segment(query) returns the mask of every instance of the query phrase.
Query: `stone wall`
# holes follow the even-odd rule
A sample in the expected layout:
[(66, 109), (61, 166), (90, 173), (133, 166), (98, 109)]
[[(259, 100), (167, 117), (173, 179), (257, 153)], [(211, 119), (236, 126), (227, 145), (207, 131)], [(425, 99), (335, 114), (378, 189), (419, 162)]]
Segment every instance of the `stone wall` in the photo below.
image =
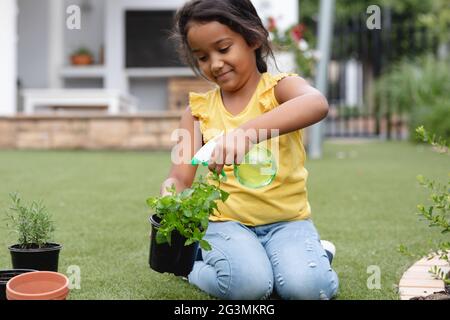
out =
[(12, 117), (0, 117), (0, 149), (89, 149), (93, 150), (102, 149), (149, 150), (170, 150), (176, 141), (171, 141), (172, 131), (178, 128), (181, 116), (181, 112), (162, 112), (131, 115), (108, 116), (104, 115), (37, 115), (29, 116), (19, 115)]

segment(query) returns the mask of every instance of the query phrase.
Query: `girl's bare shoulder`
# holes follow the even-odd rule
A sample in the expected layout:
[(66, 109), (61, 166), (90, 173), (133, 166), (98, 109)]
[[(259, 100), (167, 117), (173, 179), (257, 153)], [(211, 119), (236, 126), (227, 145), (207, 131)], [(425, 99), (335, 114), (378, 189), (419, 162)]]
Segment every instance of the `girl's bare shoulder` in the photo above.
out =
[(319, 92), (306, 81), (306, 80), (299, 76), (294, 75), (290, 75), (285, 77), (278, 82), (274, 89), (275, 97), (280, 104), (299, 96), (309, 93), (315, 93)]

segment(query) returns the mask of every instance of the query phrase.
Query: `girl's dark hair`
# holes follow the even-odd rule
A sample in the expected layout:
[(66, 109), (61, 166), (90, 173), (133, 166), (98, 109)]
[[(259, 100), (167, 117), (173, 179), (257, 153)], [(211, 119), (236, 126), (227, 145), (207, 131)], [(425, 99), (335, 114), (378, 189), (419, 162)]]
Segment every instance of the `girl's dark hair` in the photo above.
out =
[(185, 62), (199, 75), (202, 75), (196, 59), (192, 54), (187, 41), (187, 35), (190, 22), (209, 22), (216, 21), (226, 26), (243, 37), (249, 46), (259, 45), (255, 52), (258, 71), (262, 73), (267, 72), (267, 57), (273, 57), (273, 52), (268, 39), (269, 34), (262, 22), (250, 0), (191, 0), (178, 10), (175, 16), (175, 21), (173, 33), (173, 38), (177, 41), (178, 51), (181, 59)]

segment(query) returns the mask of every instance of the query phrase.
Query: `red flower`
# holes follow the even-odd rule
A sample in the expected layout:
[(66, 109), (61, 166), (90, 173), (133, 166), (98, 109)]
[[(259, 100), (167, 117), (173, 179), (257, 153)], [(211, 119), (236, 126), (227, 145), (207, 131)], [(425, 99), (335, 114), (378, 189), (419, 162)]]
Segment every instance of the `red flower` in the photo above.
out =
[(298, 42), (303, 38), (306, 28), (303, 24), (299, 24), (295, 26), (291, 29), (291, 37), (295, 40), (293, 41)]

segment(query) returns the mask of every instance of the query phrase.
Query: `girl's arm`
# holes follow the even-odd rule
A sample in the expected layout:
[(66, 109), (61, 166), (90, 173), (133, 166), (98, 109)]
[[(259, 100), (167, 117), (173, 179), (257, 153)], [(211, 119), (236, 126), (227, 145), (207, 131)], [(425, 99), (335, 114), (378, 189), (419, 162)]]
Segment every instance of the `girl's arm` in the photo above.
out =
[[(280, 80), (275, 88), (275, 97), (279, 103), (278, 107), (249, 121), (237, 128), (242, 130), (234, 130), (222, 137), (213, 153), (211, 160), (208, 166), (211, 171), (221, 172), (222, 168), (226, 165), (235, 163), (239, 164), (252, 145), (271, 138), (271, 129), (275, 129), (278, 135), (282, 135), (297, 130), (307, 127), (318, 122), (327, 116), (328, 112), (328, 103), (325, 97), (316, 89), (311, 86), (303, 79), (299, 77), (288, 77)], [(260, 135), (259, 129), (267, 129), (266, 134)], [(234, 143), (234, 141), (241, 141), (241, 143)]]
[(171, 156), (172, 164), (168, 177), (161, 185), (160, 193), (162, 196), (170, 194), (166, 189), (174, 184), (177, 192), (178, 193), (191, 186), (194, 180), (198, 165), (194, 166), (190, 163), (193, 156), (201, 146), (201, 133), (199, 127), (194, 125), (196, 118), (191, 113), (190, 107), (187, 107), (181, 119), (179, 127), (179, 138), (177, 143), (172, 150)]
[[(278, 107), (262, 115), (243, 124), (240, 128), (244, 130), (252, 129), (257, 131), (260, 129), (267, 129), (270, 136), (270, 129), (278, 129), (280, 135), (304, 128), (314, 124), (320, 121), (326, 117), (328, 113), (328, 103), (325, 97), (319, 91), (308, 84), (305, 80), (300, 77), (287, 77), (279, 81), (275, 89), (275, 97), (279, 103)], [(265, 138), (257, 135), (257, 138)], [(261, 142), (258, 139), (254, 143)]]

